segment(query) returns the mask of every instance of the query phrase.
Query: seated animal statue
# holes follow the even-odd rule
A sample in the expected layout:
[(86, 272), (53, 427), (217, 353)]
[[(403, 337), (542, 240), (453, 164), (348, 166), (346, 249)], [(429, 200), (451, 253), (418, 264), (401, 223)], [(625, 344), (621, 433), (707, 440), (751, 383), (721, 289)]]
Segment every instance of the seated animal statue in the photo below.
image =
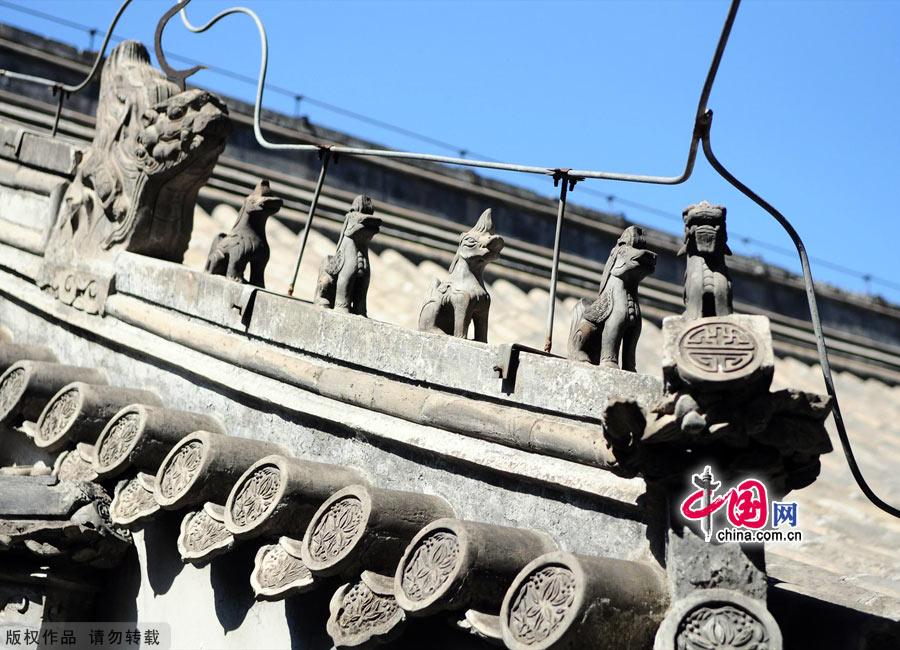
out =
[(621, 370), (636, 371), (636, 349), (642, 326), (638, 292), (638, 284), (655, 270), (657, 255), (646, 248), (642, 228), (630, 225), (622, 234), (613, 248), (605, 265), (597, 298), (592, 303), (583, 298), (574, 308), (568, 344), (568, 358), (606, 367), (618, 368), (621, 355)]
[(491, 298), (484, 285), (483, 272), (488, 263), (499, 258), (505, 241), (495, 233), (490, 209), (484, 211), (472, 229), (462, 234), (457, 252), (449, 268), (449, 279), (443, 282), (436, 280), (427, 295), (419, 316), (418, 328), (423, 331), (440, 332), (462, 338), (467, 338), (470, 324), (474, 322), (474, 341), (487, 342), (488, 321)]
[(244, 201), (235, 224), (229, 233), (219, 233), (213, 241), (204, 270), (215, 275), (223, 275), (232, 280), (245, 282), (245, 270), (250, 267), (249, 283), (259, 287), (264, 287), (264, 272), (270, 256), (270, 250), (266, 237), (265, 227), (268, 218), (280, 210), (283, 203), (281, 199), (273, 195), (268, 180), (260, 180), (255, 189)]
[(374, 216), (374, 208), (371, 198), (361, 194), (353, 200), (350, 210), (346, 216), (335, 254), (324, 259), (320, 267), (315, 296), (315, 304), (341, 312), (367, 316), (367, 293), (371, 275), (368, 250), (368, 245), (380, 228), (382, 220)]
[(199, 190), (209, 178), (230, 129), (227, 109), (216, 95), (197, 89), (183, 91), (151, 66), (146, 48), (136, 41), (122, 41), (111, 52), (102, 70), (94, 138), (76, 169), (75, 177), (63, 196), (47, 248), (51, 259), (97, 258), (121, 249), (164, 259), (181, 261), (189, 243), (193, 225), (193, 212)]
[(726, 208), (703, 201), (684, 209), (683, 214), (685, 227), (684, 244), (677, 254), (687, 256), (685, 274), (684, 293), (685, 315), (690, 318), (729, 315), (733, 313), (732, 296), (732, 281), (724, 257), (732, 254), (727, 244), (726, 219)]

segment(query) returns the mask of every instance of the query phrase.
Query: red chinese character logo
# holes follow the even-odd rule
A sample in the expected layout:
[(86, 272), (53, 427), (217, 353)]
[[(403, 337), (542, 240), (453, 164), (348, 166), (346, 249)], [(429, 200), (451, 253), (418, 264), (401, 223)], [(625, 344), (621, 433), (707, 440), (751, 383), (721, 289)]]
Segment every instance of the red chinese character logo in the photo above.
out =
[(703, 473), (692, 476), (692, 482), (698, 489), (687, 497), (681, 504), (681, 513), (687, 520), (700, 520), (706, 541), (710, 541), (713, 532), (712, 515), (727, 504), (726, 514), (729, 521), (733, 526), (754, 529), (761, 529), (767, 524), (769, 503), (765, 485), (757, 479), (746, 479), (723, 495), (716, 497), (715, 493), (721, 484), (715, 480), (708, 465)]

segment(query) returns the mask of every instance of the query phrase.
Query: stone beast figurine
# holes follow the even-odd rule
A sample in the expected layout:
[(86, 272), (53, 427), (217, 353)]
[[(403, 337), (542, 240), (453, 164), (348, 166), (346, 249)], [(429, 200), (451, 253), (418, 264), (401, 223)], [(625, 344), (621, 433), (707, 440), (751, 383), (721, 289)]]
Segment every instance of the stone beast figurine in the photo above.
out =
[(268, 180), (260, 180), (255, 189), (244, 201), (235, 224), (229, 233), (219, 233), (212, 243), (206, 264), (205, 270), (214, 275), (223, 275), (232, 280), (243, 282), (246, 268), (250, 267), (249, 283), (259, 287), (264, 287), (264, 272), (270, 256), (270, 249), (267, 242), (265, 228), (268, 218), (278, 212), (282, 206), (282, 200), (273, 195)]
[(606, 367), (618, 367), (621, 348), (621, 369), (629, 371), (636, 371), (636, 348), (641, 330), (641, 313), (637, 291), (640, 281), (653, 272), (656, 264), (656, 254), (646, 248), (642, 230), (636, 226), (630, 226), (622, 234), (611, 252), (604, 269), (597, 298), (592, 302), (583, 299), (575, 305), (568, 344), (568, 358)]
[(371, 198), (361, 194), (353, 200), (350, 210), (346, 215), (343, 228), (334, 255), (325, 257), (320, 268), (315, 295), (315, 304), (333, 309), (337, 311), (367, 316), (367, 295), (370, 279), (370, 270), (368, 247), (370, 241), (379, 230), (382, 220), (373, 216), (374, 208)]
[(732, 253), (727, 245), (726, 220), (726, 208), (703, 201), (684, 209), (683, 215), (685, 230), (684, 244), (677, 255), (687, 255), (684, 290), (685, 316), (692, 319), (704, 317), (729, 315), (733, 313), (732, 298), (732, 282), (724, 257)]
[(79, 261), (123, 250), (180, 262), (191, 238), (196, 195), (208, 179), (223, 148), (230, 126), (226, 106), (213, 94), (197, 89), (182, 91), (151, 66), (146, 48), (136, 41), (124, 41), (113, 48), (102, 69), (94, 137), (77, 168), (74, 179), (65, 192), (47, 247), (47, 258)]
[(467, 232), (462, 234), (457, 252), (450, 266), (448, 280), (442, 283), (436, 279), (427, 295), (419, 316), (419, 329), (423, 331), (440, 332), (463, 338), (467, 336), (470, 323), (474, 321), (474, 340), (487, 342), (488, 320), (491, 298), (484, 285), (483, 272), (488, 263), (499, 258), (504, 242), (495, 232), (490, 209), (483, 212), (475, 226)]

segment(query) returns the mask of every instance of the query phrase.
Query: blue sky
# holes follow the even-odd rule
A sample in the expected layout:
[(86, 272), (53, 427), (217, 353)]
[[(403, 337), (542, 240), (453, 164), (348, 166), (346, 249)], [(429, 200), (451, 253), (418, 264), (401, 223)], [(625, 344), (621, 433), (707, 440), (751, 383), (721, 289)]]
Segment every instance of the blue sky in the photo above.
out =
[[(679, 174), (686, 155), (697, 98), (727, 7), (727, 2), (367, 1), (244, 0), (267, 24), (271, 54), (269, 82), (496, 159), (528, 164), (671, 175)], [(900, 222), (896, 215), (900, 188), (900, 2), (747, 2), (741, 7), (710, 103), (715, 113), (712, 142), (721, 161), (792, 220), (815, 258), (875, 276), (870, 290), (900, 304), (900, 274), (897, 269)], [(570, 200), (623, 213), (634, 221), (678, 233), (680, 209), (703, 198), (728, 205), (733, 248), (797, 271), (796, 260), (768, 247), (790, 248), (791, 243), (771, 218), (721, 180), (701, 157), (693, 178), (679, 187), (659, 187), (596, 181), (581, 183)], [(230, 17), (202, 36), (188, 33), (175, 18), (166, 30), (166, 50), (255, 77), (260, 52), (253, 24), (244, 17)], [(304, 102), (299, 111), (317, 122), (394, 147), (454, 155), (449, 151)], [(119, 1), (11, 0), (67, 19), (104, 29)], [(157, 18), (172, 2), (135, 0), (115, 33), (151, 43)], [(89, 36), (75, 29), (14, 11), (0, 2), (0, 20), (87, 48)], [(204, 70), (191, 81), (246, 100), (253, 98), (253, 86)], [(815, 278), (852, 290), (865, 291), (865, 280), (814, 262)], [(196, 24), (236, 3), (223, 0), (193, 0), (188, 11)], [(550, 195), (554, 193), (550, 179), (500, 173), (495, 176)], [(294, 99), (269, 92), (265, 107), (294, 114)], [(605, 193), (652, 207), (654, 212), (604, 198)]]

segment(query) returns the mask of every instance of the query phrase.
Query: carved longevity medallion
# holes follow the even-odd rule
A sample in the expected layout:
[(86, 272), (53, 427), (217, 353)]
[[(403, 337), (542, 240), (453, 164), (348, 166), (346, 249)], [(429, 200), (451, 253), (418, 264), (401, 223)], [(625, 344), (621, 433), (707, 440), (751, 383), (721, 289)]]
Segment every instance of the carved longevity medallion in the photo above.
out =
[(243, 484), (239, 487), (231, 508), (231, 516), (234, 523), (241, 527), (254, 523), (266, 515), (273, 506), (281, 483), (280, 469), (270, 464), (259, 468), (246, 478)]
[(732, 322), (706, 321), (688, 328), (682, 335), (678, 345), (679, 354), (686, 365), (690, 366), (695, 373), (713, 378), (723, 378), (746, 374), (752, 367), (758, 356), (758, 346), (752, 334), (744, 328)]
[(389, 596), (384, 596), (374, 593), (363, 581), (359, 581), (346, 592), (341, 602), (336, 618), (336, 623), (339, 628), (349, 634), (359, 634), (387, 624), (399, 613), (399, 607), (395, 599)]
[(139, 413), (128, 412), (117, 419), (101, 442), (97, 454), (98, 460), (101, 468), (107, 468), (120, 462), (130, 451), (139, 430), (141, 419)]
[(170, 459), (162, 474), (159, 489), (163, 496), (170, 499), (180, 494), (194, 478), (201, 465), (203, 450), (203, 446), (201, 442), (194, 440), (182, 446)]
[(456, 535), (451, 532), (441, 530), (425, 537), (419, 541), (415, 550), (404, 568), (401, 581), (402, 590), (411, 600), (420, 601), (432, 595), (447, 583), (459, 563), (459, 541)]
[(326, 562), (336, 558), (356, 541), (363, 529), (363, 508), (362, 503), (356, 496), (349, 496), (333, 503), (317, 522), (310, 538), (309, 549), (311, 556), (319, 561)]
[(72, 388), (61, 395), (53, 402), (43, 419), (36, 435), (43, 441), (51, 441), (57, 439), (70, 425), (76, 413), (78, 397), (78, 388)]
[(0, 385), (0, 418), (5, 417), (9, 410), (18, 402), (25, 387), (26, 379), (26, 372), (24, 368), (19, 367), (14, 369), (5, 377)]
[(261, 560), (257, 575), (260, 586), (270, 589), (282, 587), (298, 580), (312, 578), (309, 570), (301, 560), (288, 553), (279, 543), (265, 548), (265, 552)]
[(184, 545), (187, 550), (194, 552), (202, 552), (214, 545), (229, 538), (230, 534), (223, 522), (217, 520), (208, 513), (204, 507), (197, 512), (192, 514), (186, 528), (184, 539)]
[(562, 623), (573, 604), (576, 590), (576, 581), (573, 573), (568, 568), (560, 566), (550, 566), (538, 570), (522, 583), (513, 599), (509, 612), (508, 627), (515, 639), (522, 644), (531, 645), (542, 642), (553, 634)]
[(769, 646), (769, 636), (763, 623), (747, 611), (730, 605), (717, 607), (701, 607), (692, 611), (681, 621), (676, 639), (676, 650), (706, 650), (713, 648), (720, 650), (767, 650)]

